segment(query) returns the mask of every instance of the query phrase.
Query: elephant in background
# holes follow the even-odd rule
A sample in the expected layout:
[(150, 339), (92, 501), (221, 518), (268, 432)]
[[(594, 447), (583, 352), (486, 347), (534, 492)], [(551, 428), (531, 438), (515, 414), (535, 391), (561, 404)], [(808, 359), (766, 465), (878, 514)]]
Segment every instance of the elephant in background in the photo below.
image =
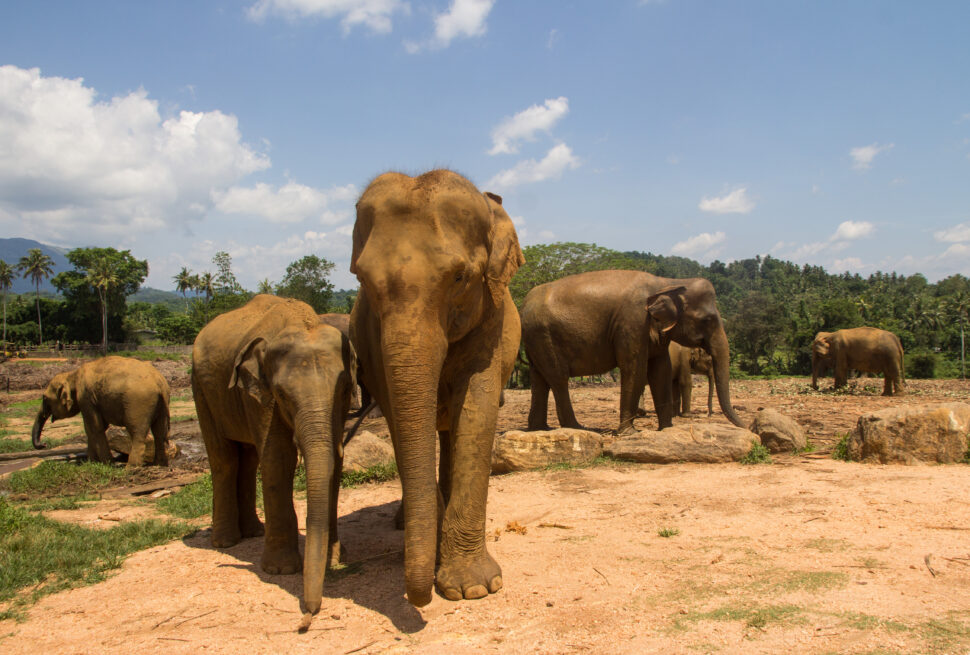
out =
[[(527, 295), (522, 307), (523, 337), (530, 360), (538, 371), (539, 385), (534, 377), (528, 429), (543, 429), (546, 423), (546, 406), (549, 386), (553, 389), (560, 422), (565, 427), (577, 425), (566, 390), (566, 380), (572, 376), (601, 374), (618, 365), (621, 370), (620, 435), (632, 432), (637, 403), (645, 381), (649, 384), (661, 430), (672, 425), (673, 408), (671, 366), (667, 345), (670, 340), (688, 347), (700, 347), (711, 355), (716, 391), (722, 411), (731, 422), (740, 426), (742, 422), (731, 406), (729, 384), (729, 345), (717, 307), (713, 286), (704, 278), (672, 279), (638, 271), (607, 270), (576, 274), (536, 287)], [(662, 339), (651, 342), (647, 306), (650, 297), (679, 287), (683, 288), (681, 314)], [(623, 387), (623, 377), (631, 382)]]
[(67, 418), (81, 414), (87, 439), (87, 455), (89, 460), (109, 463), (112, 459), (106, 435), (108, 425), (124, 426), (131, 438), (131, 449), (127, 464), (128, 468), (141, 466), (144, 461), (147, 435), (150, 429), (154, 440), (154, 464), (164, 466), (168, 464), (166, 452), (170, 420), (170, 392), (168, 383), (150, 362), (117, 356), (107, 356), (81, 365), (77, 370), (54, 376), (44, 391), (41, 406), (32, 429), (32, 442), (35, 449), (43, 448), (40, 438), (44, 424), (50, 416), (54, 420)]
[(693, 384), (692, 373), (706, 375), (708, 382), (707, 416), (711, 416), (713, 412), (714, 379), (712, 358), (700, 348), (687, 348), (673, 341), (669, 344), (669, 353), (672, 369), (674, 414), (682, 417), (691, 415), (692, 388)]
[(819, 332), (812, 343), (812, 389), (818, 389), (818, 379), (830, 367), (834, 368), (834, 388), (844, 387), (847, 383), (849, 369), (872, 373), (882, 373), (884, 377), (884, 396), (898, 395), (904, 392), (904, 355), (901, 343), (895, 334), (881, 329), (869, 327), (860, 327), (830, 332)]
[[(337, 328), (349, 341), (350, 337), (350, 314), (336, 313), (326, 313), (324, 314), (319, 314), (319, 318), (322, 323)], [(358, 370), (357, 375), (357, 381), (359, 389), (359, 398), (353, 400), (353, 402), (359, 401), (359, 407), (363, 412), (369, 406), (372, 400), (371, 395), (363, 385)], [(379, 411), (375, 408), (369, 416), (376, 417), (380, 417)]]
[[(301, 301), (260, 294), (242, 307), (214, 318), (197, 336), (193, 350), (192, 389), (212, 474), (213, 494), (212, 545), (220, 549), (234, 545), (242, 538), (262, 535), (265, 531), (256, 513), (256, 469), (261, 468), (266, 525), (261, 568), (270, 574), (290, 574), (303, 570), (304, 596), (307, 611), (314, 615), (321, 606), (325, 567), (339, 557), (340, 547), (337, 531), (337, 504), (342, 466), (343, 427), (355, 381), (356, 361), (350, 341), (335, 328), (321, 323), (312, 308)], [(300, 560), (297, 520), (293, 504), (293, 483), (298, 451), (304, 456), (307, 482), (306, 553)]]
[[(381, 407), (390, 429), (402, 485), (405, 551), (404, 562), (407, 597), (416, 607), (430, 603), (432, 584), (447, 600), (481, 598), (502, 588), (501, 568), (487, 551), (485, 540), (486, 503), (494, 435), (501, 392), (512, 371), (520, 340), (520, 322), (508, 288), (509, 279), (524, 261), (513, 224), (497, 195), (479, 192), (469, 180), (449, 170), (434, 170), (415, 177), (389, 172), (373, 180), (358, 200), (350, 270), (362, 283), (351, 318), (351, 335), (361, 363), (361, 378)], [(435, 432), (441, 445), (438, 480), (435, 475)]]

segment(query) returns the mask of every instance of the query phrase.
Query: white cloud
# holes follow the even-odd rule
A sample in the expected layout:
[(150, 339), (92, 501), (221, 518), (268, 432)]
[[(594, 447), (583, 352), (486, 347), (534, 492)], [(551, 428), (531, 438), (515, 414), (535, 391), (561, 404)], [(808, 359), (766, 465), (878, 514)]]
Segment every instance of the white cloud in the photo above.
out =
[(405, 41), (404, 45), (407, 52), (413, 54), (425, 48), (440, 49), (448, 47), (454, 39), (461, 37), (467, 38), (484, 36), (487, 30), (486, 20), (496, 0), (452, 0), (451, 4), (447, 11), (435, 15), (434, 20), (435, 29), (433, 37), (424, 42)]
[(518, 153), (519, 143), (524, 140), (529, 141), (535, 141), (535, 133), (541, 130), (549, 132), (555, 124), (569, 112), (569, 104), (566, 96), (552, 99), (547, 99), (543, 105), (533, 105), (502, 121), (492, 132), (493, 147), (489, 151), (490, 155)]
[(850, 150), (850, 155), (853, 160), (853, 168), (860, 170), (865, 170), (870, 168), (875, 157), (880, 153), (888, 151), (894, 147), (894, 143), (885, 144), (881, 145), (876, 142), (867, 146), (855, 147)]
[(552, 28), (549, 33), (546, 44), (547, 49), (553, 49), (562, 36), (557, 28)]
[(853, 240), (871, 235), (875, 229), (872, 223), (865, 221), (845, 221), (839, 225), (835, 233), (830, 240), (834, 241)]
[(355, 26), (362, 25), (377, 33), (388, 33), (392, 31), (392, 17), (395, 12), (409, 13), (410, 7), (407, 3), (400, 0), (259, 0), (246, 10), (247, 17), (256, 22), (262, 22), (267, 15), (274, 14), (292, 20), (301, 18), (320, 17), (327, 19), (339, 17), (345, 34)]
[(212, 207), (211, 192), (232, 186), (248, 174), (270, 167), (269, 158), (242, 142), (236, 117), (219, 111), (197, 112), (182, 111), (166, 119), (160, 115), (157, 103), (143, 89), (102, 101), (83, 80), (41, 76), (40, 70), (0, 65), (0, 230), (12, 233), (11, 220), (20, 234), (50, 241), (53, 234), (60, 243), (89, 242), (135, 231), (151, 230), (200, 218)]
[(710, 252), (715, 246), (724, 242), (726, 238), (725, 232), (719, 231), (715, 233), (702, 233), (675, 244), (671, 249), (671, 253), (677, 255), (686, 256), (695, 255), (699, 253)]
[(574, 169), (580, 166), (580, 161), (566, 144), (558, 144), (550, 150), (541, 161), (530, 159), (518, 162), (514, 167), (502, 171), (495, 175), (487, 184), (487, 188), (498, 189), (508, 188), (524, 184), (533, 183), (551, 179), (558, 179), (566, 169)]
[(934, 232), (934, 236), (937, 241), (953, 243), (965, 242), (970, 241), (970, 224), (962, 223), (957, 225), (940, 231)]
[(863, 269), (864, 265), (860, 259), (855, 257), (849, 257), (847, 258), (833, 261), (833, 269), (840, 272), (849, 271), (858, 271)]
[(216, 209), (226, 214), (241, 214), (262, 217), (274, 223), (294, 223), (313, 218), (323, 224), (333, 224), (347, 219), (351, 212), (345, 207), (337, 211), (330, 209), (333, 204), (347, 204), (356, 199), (358, 192), (354, 185), (335, 187), (326, 192), (293, 182), (290, 182), (278, 188), (260, 182), (252, 187), (241, 187), (235, 186), (224, 191), (217, 191), (212, 194)]
[(703, 197), (699, 204), (699, 208), (703, 211), (721, 214), (730, 213), (737, 213), (746, 214), (750, 212), (754, 209), (755, 205), (753, 201), (747, 197), (747, 188), (741, 187), (721, 197)]

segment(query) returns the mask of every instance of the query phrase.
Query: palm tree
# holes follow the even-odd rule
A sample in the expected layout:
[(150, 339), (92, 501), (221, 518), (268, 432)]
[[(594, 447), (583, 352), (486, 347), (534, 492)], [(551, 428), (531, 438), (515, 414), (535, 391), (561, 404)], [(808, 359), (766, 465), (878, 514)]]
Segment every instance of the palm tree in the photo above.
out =
[(107, 295), (109, 287), (118, 283), (118, 275), (115, 266), (104, 256), (95, 261), (87, 270), (87, 278), (90, 284), (96, 288), (101, 304), (102, 328), (102, 353), (107, 355)]
[(5, 356), (6, 350), (6, 336), (7, 332), (6, 311), (6, 304), (7, 292), (11, 289), (15, 272), (14, 268), (3, 260), (0, 260), (0, 290), (2, 290), (3, 296), (3, 353)]
[(173, 280), (176, 284), (176, 288), (178, 292), (182, 293), (186, 309), (188, 312), (188, 308), (186, 292), (189, 290), (194, 288), (193, 281), (193, 276), (187, 267), (182, 267), (179, 273), (173, 277)]
[(41, 282), (52, 275), (53, 271), (53, 260), (39, 249), (35, 248), (28, 251), (28, 255), (21, 257), (17, 265), (17, 270), (21, 272), (24, 278), (29, 278), (34, 282), (36, 290), (36, 300), (39, 334), (39, 345), (43, 344), (43, 338), (41, 316), (39, 302), (39, 287)]
[(208, 323), (208, 312), (210, 300), (215, 295), (214, 286), (214, 278), (211, 272), (207, 271), (196, 277), (196, 283), (195, 288), (197, 292), (205, 294), (205, 322)]
[(273, 286), (268, 278), (264, 278), (264, 279), (258, 282), (257, 289), (257, 294), (273, 294)]

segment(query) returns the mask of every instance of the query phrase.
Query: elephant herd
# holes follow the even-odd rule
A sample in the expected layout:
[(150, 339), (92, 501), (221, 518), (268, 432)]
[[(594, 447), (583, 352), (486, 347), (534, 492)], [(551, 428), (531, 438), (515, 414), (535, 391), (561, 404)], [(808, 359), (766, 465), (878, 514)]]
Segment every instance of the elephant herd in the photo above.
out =
[[(671, 279), (635, 271), (599, 271), (575, 275), (533, 288), (517, 311), (507, 285), (524, 260), (513, 225), (498, 195), (480, 192), (464, 177), (445, 169), (414, 177), (388, 172), (373, 180), (358, 200), (350, 268), (361, 284), (350, 319), (319, 317), (303, 302), (264, 295), (212, 320), (199, 334), (193, 347), (191, 384), (213, 482), (212, 544), (223, 549), (246, 537), (265, 535), (261, 567), (270, 574), (303, 572), (305, 608), (310, 615), (320, 611), (325, 570), (342, 555), (336, 523), (346, 415), (357, 383), (378, 403), (390, 430), (402, 488), (405, 587), (409, 601), (419, 607), (431, 601), (433, 588), (450, 600), (481, 598), (503, 587), (502, 570), (486, 548), (485, 525), (491, 454), (502, 391), (523, 343), (531, 374), (530, 430), (546, 430), (548, 394), (553, 391), (560, 426), (579, 427), (566, 387), (570, 377), (621, 371), (620, 434), (632, 433), (640, 396), (648, 385), (661, 429), (672, 424), (672, 416), (690, 411), (690, 370), (709, 375), (708, 413), (713, 389), (726, 419), (742, 425), (730, 402), (728, 340), (709, 280)], [(109, 356), (50, 383), (35, 424), (33, 440), (37, 448), (44, 420), (82, 413), (92, 459), (106, 459), (105, 424), (125, 425), (134, 441), (129, 465), (138, 465), (149, 428), (155, 437), (155, 464), (165, 464), (169, 393), (166, 383), (151, 365)], [(835, 385), (844, 384), (847, 368), (885, 372), (887, 393), (902, 389), (902, 350), (893, 334), (881, 339), (871, 327), (820, 334), (813, 345), (813, 387), (827, 364), (835, 367)], [(307, 482), (306, 541), (301, 559), (292, 483), (299, 454), (304, 458)], [(266, 527), (256, 514), (257, 469), (261, 470)]]

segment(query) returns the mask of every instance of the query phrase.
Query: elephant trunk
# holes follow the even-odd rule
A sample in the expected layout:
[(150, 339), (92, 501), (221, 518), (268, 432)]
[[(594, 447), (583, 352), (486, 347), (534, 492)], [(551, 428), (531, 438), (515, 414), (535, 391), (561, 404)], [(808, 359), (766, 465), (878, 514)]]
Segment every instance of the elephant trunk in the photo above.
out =
[[(448, 343), (433, 327), (426, 331), (414, 329), (413, 324), (403, 331), (384, 326), (382, 342), (390, 399), (390, 418), (396, 429), (395, 446), (398, 469), (401, 478), (405, 528), (405, 581), (408, 600), (417, 607), (430, 603), (435, 572), (438, 525), (438, 489), (436, 480), (435, 455), (438, 382)], [(386, 336), (404, 333), (422, 335), (403, 342), (391, 343)]]
[(722, 324), (711, 336), (709, 340), (709, 352), (712, 358), (712, 364), (714, 372), (715, 386), (720, 407), (729, 421), (740, 427), (745, 427), (732, 407), (730, 395), (730, 381), (729, 366), (730, 356), (728, 340)]
[(46, 447), (41, 442), (41, 434), (44, 426), (49, 416), (43, 407), (38, 412), (32, 430), (32, 444), (35, 449), (42, 449)]
[(306, 469), (306, 483), (307, 507), (303, 581), (306, 610), (315, 615), (322, 605), (322, 595), (330, 536), (331, 494), (334, 469), (333, 435), (330, 411), (321, 411), (309, 416), (298, 415), (295, 424), (296, 440), (303, 455)]

